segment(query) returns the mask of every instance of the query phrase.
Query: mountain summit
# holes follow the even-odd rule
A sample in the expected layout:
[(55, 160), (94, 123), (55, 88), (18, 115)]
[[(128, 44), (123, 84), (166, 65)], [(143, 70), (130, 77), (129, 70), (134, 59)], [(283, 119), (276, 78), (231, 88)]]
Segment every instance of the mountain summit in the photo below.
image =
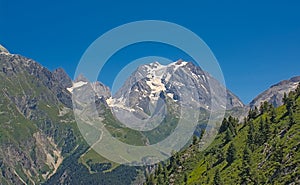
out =
[[(124, 107), (136, 110), (137, 111), (143, 110), (144, 112), (148, 112), (146, 105), (158, 101), (158, 99), (167, 97), (175, 102), (180, 101), (188, 93), (183, 90), (189, 90), (196, 93), (195, 98), (189, 103), (194, 104), (205, 109), (210, 109), (211, 97), (211, 87), (215, 88), (215, 90), (220, 90), (224, 86), (209, 74), (191, 62), (187, 62), (182, 60), (177, 61), (164, 66), (158, 62), (156, 62), (140, 66), (137, 69), (127, 80), (115, 95), (115, 96), (107, 101), (111, 107)], [(227, 109), (231, 109), (235, 107), (243, 107), (244, 105), (237, 96), (236, 96), (228, 90), (226, 90), (227, 94), (220, 98), (227, 99), (227, 104), (223, 104)], [(212, 79), (209, 81), (214, 84), (209, 84), (208, 79)], [(219, 102), (220, 106), (223, 103)]]
[(0, 44), (0, 53), (3, 53), (1, 52), (5, 53), (9, 53), (9, 52), (5, 47)]
[(252, 108), (261, 106), (259, 105), (265, 101), (266, 101), (272, 104), (276, 107), (277, 107), (283, 104), (282, 100), (284, 96), (285, 92), (287, 94), (291, 91), (295, 90), (300, 81), (300, 76), (296, 76), (288, 80), (284, 80), (274, 85), (273, 85), (268, 89), (260, 94), (254, 99), (250, 102), (250, 107)]

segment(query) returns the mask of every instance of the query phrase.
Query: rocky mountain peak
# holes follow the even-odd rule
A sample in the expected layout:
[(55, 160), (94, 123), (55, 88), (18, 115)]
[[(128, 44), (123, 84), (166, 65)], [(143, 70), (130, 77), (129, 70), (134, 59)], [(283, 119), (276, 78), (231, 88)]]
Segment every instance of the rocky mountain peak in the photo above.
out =
[(79, 74), (77, 78), (76, 78), (73, 83), (71, 80), (71, 85), (65, 88), (72, 94), (75, 89), (79, 89), (87, 85), (90, 86), (93, 90), (95, 94), (98, 98), (106, 100), (107, 99), (111, 97), (111, 93), (109, 87), (106, 86), (102, 83), (98, 81), (94, 82), (90, 82), (83, 74)]
[[(58, 79), (64, 77), (57, 77), (58, 71), (55, 75), (50, 71), (33, 60), (27, 58), (20, 55), (3, 54), (3, 51), (0, 55), (0, 68), (2, 69), (4, 77), (10, 79), (20, 79), (19, 74), (24, 74), (28, 75), (22, 78), (22, 83), (27, 84), (27, 82), (31, 84), (34, 82), (29, 79), (31, 78), (36, 79), (34, 83), (38, 86), (43, 86), (47, 88), (52, 93), (56, 95), (56, 97), (53, 101), (60, 102), (69, 108), (72, 106), (71, 97), (70, 95), (60, 82)], [(51, 99), (47, 95), (41, 95), (38, 99), (42, 100)], [(26, 102), (22, 102), (22, 105), (26, 106)], [(26, 95), (32, 94), (31, 92), (27, 92)], [(20, 97), (21, 99), (25, 97)], [(20, 100), (16, 101), (21, 102)]]
[(0, 44), (0, 53), (3, 53), (1, 52), (6, 53), (10, 54), (8, 50), (3, 46)]
[(181, 62), (185, 62), (181, 59), (180, 59), (174, 63), (177, 65), (181, 65), (183, 63)]
[(73, 81), (76, 82), (81, 82), (79, 81), (85, 82), (89, 82), (89, 81), (83, 74), (79, 74), (75, 80)]
[[(213, 79), (209, 74), (191, 62), (187, 62), (180, 59), (172, 63), (165, 65), (160, 64), (159, 62), (155, 62), (139, 66), (136, 71), (132, 74), (114, 96), (108, 100), (109, 106), (122, 109), (126, 108), (131, 111), (144, 112), (149, 112), (148, 107), (149, 103), (152, 104), (159, 100), (161, 97), (169, 98), (175, 102), (180, 101), (180, 97), (184, 97), (188, 95), (187, 91), (196, 93), (199, 97), (191, 100), (191, 104), (198, 104), (195, 106), (201, 107), (205, 109), (209, 109), (211, 105), (211, 98), (210, 85), (220, 91), (223, 87), (218, 81)], [(234, 94), (227, 90), (227, 95), (225, 94), (223, 98), (227, 99), (227, 103), (226, 107), (230, 109), (234, 107), (243, 107), (244, 105)], [(208, 78), (213, 80), (209, 80), (214, 84), (208, 84)], [(187, 90), (180, 92), (179, 88)], [(224, 103), (219, 102), (221, 106)]]
[(300, 76), (296, 76), (288, 80), (284, 80), (274, 85), (273, 85), (268, 89), (262, 93), (260, 94), (254, 99), (250, 102), (250, 107), (252, 108), (261, 106), (259, 105), (265, 101), (266, 101), (272, 104), (276, 107), (277, 107), (283, 104), (282, 99), (284, 95), (284, 93), (288, 93), (295, 90), (300, 81)]
[(71, 79), (67, 74), (64, 69), (60, 68), (59, 68), (55, 70), (54, 69), (53, 74), (54, 76), (57, 81), (59, 81), (60, 84), (65, 88), (72, 87), (72, 81)]

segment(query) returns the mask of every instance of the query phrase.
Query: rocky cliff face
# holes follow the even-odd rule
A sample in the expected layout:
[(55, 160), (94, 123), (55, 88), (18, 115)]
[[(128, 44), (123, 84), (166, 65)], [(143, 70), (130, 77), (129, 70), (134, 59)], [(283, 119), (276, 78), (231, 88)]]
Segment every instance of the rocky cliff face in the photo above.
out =
[(285, 92), (286, 93), (288, 94), (288, 93), (295, 90), (300, 81), (300, 76), (298, 76), (291, 78), (292, 79), (282, 81), (272, 86), (268, 89), (260, 94), (253, 100), (251, 101), (250, 106), (251, 108), (258, 107), (259, 107), (262, 102), (266, 101), (272, 104), (276, 107), (277, 107), (283, 104), (282, 100)]
[[(1, 52), (1, 69), (3, 74), (6, 78), (10, 78), (15, 79), (22, 83), (26, 84), (27, 80), (35, 81), (39, 84), (38, 85), (46, 87), (50, 91), (55, 95), (57, 99), (52, 101), (60, 101), (65, 105), (70, 108), (72, 104), (71, 97), (70, 93), (66, 90), (65, 85), (69, 84), (69, 78), (67, 78), (62, 81), (62, 77), (67, 75), (62, 73), (59, 73), (60, 69), (57, 70), (53, 73), (51, 72), (34, 61), (30, 59), (17, 55), (5, 53)], [(20, 75), (24, 75), (25, 79), (19, 79)]]
[(8, 53), (5, 49), (1, 48), (0, 57), (0, 149), (0, 163), (1, 167), (0, 180), (0, 184), (39, 184), (50, 178), (56, 171), (62, 162), (63, 156), (74, 148), (76, 139), (72, 127), (74, 123), (71, 110), (72, 105), (71, 100), (71, 94), (65, 89), (65, 85), (68, 85), (68, 80), (60, 69), (53, 73), (32, 60), (22, 56)]
[(57, 80), (60, 85), (66, 89), (67, 88), (71, 87), (72, 85), (72, 81), (71, 79), (64, 70), (65, 69), (59, 68), (53, 71), (53, 75), (55, 79), (56, 80)]

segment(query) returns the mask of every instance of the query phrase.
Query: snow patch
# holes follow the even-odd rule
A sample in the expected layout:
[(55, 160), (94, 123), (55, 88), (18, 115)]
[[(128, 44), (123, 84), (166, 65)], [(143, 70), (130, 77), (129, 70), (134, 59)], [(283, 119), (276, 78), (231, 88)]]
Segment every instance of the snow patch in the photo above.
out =
[(165, 79), (166, 82), (170, 82), (169, 81), (172, 75), (169, 73), (167, 73)]
[(14, 54), (9, 53), (5, 52), (1, 51), (3, 52), (0, 52), (0, 54), (8, 56), (14, 56)]
[[(154, 102), (158, 100), (161, 92), (166, 90), (165, 83), (169, 82), (171, 78), (173, 73), (178, 69), (188, 64), (188, 62), (182, 61), (177, 61), (167, 65), (163, 65), (157, 62), (154, 62), (143, 66), (143, 68), (146, 72), (145, 76), (146, 74), (147, 79), (146, 84), (150, 87), (151, 91), (149, 97), (152, 102)], [(126, 98), (120, 97), (122, 98), (115, 99), (111, 97), (105, 101), (107, 102), (107, 103), (109, 107), (115, 108), (119, 108), (125, 110), (131, 111), (135, 111), (135, 110), (126, 106), (126, 101), (125, 103)], [(141, 92), (145, 92), (141, 95), (144, 99), (148, 93), (147, 93), (145, 89), (141, 90)], [(168, 96), (173, 99), (174, 95), (172, 93), (168, 93)], [(134, 89), (135, 93), (140, 91), (138, 89)], [(183, 86), (185, 84), (176, 84), (179, 86)], [(164, 81), (164, 83), (161, 82)], [(139, 99), (141, 98), (140, 96)]]
[(208, 90), (206, 88), (203, 84), (200, 84), (203, 89), (205, 90), (206, 94), (209, 94)]
[(109, 107), (114, 108), (119, 108), (125, 110), (127, 110), (131, 112), (135, 111), (135, 110), (126, 106), (125, 99), (123, 97), (118, 99), (115, 99), (111, 97), (107, 99), (106, 98), (106, 103), (107, 103)]
[(88, 82), (78, 81), (80, 82), (73, 83), (73, 86), (69, 88), (66, 89), (71, 93), (72, 93), (74, 89), (81, 87), (87, 84), (88, 84)]
[(167, 66), (174, 66), (174, 72), (180, 67), (182, 67), (186, 65), (187, 65), (188, 62), (183, 61), (179, 63), (178, 61), (173, 63), (172, 63)]
[(167, 96), (173, 99), (174, 99), (174, 94), (170, 93), (167, 93)]
[(207, 80), (208, 78), (209, 80), (208, 76), (207, 78), (206, 80), (206, 76), (205, 75), (201, 75), (201, 76), (203, 80), (203, 81), (207, 82)]
[(147, 85), (151, 88), (150, 98), (153, 100), (158, 100), (159, 96), (159, 94), (161, 91), (165, 91), (166, 90), (165, 86), (161, 81), (161, 77), (155, 77), (153, 78), (148, 81), (146, 81)]

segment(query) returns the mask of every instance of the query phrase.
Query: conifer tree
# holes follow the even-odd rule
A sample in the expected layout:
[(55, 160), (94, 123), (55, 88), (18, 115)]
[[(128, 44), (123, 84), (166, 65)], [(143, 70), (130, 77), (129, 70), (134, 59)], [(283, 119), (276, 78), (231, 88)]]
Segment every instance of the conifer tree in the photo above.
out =
[(270, 106), (268, 102), (266, 101), (264, 101), (264, 102), (260, 104), (260, 114), (264, 114), (265, 113), (269, 110)]
[(160, 164), (159, 162), (157, 166), (156, 175), (157, 175), (161, 174), (163, 170), (161, 162)]
[(249, 124), (249, 128), (247, 136), (247, 143), (249, 147), (251, 150), (252, 151), (254, 150), (255, 138), (254, 133), (255, 135), (255, 131), (254, 126), (252, 121), (250, 121)]
[(236, 149), (234, 145), (233, 144), (232, 142), (229, 146), (228, 150), (227, 151), (226, 160), (229, 165), (233, 162), (234, 162), (234, 161), (236, 158)]
[(285, 91), (283, 97), (282, 101), (284, 104), (285, 106), (287, 102), (287, 95)]
[(168, 180), (168, 170), (166, 166), (164, 166), (163, 169), (163, 178), (164, 182), (167, 182)]
[(288, 115), (292, 114), (293, 112), (294, 102), (291, 94), (289, 94), (289, 95), (286, 99), (286, 104), (285, 102), (286, 106), (286, 107)]
[(259, 127), (259, 128), (255, 135), (255, 145), (256, 143), (259, 147), (260, 146), (264, 143), (265, 139), (264, 132), (264, 123), (262, 118), (260, 118)]
[(251, 154), (250, 150), (247, 145), (246, 145), (243, 152), (243, 157), (241, 173), (239, 174), (241, 178), (241, 183), (239, 184), (249, 184), (249, 183), (251, 180)]
[(227, 129), (225, 137), (225, 142), (224, 143), (225, 145), (231, 141), (232, 141), (233, 138), (232, 137), (231, 131), (228, 129)]
[(255, 119), (259, 114), (259, 112), (256, 106), (255, 105), (254, 109), (250, 109), (248, 115), (248, 120)]
[(228, 127), (228, 122), (226, 118), (224, 118), (220, 127), (219, 132), (220, 133), (222, 133), (226, 131)]
[(272, 105), (270, 113), (271, 118), (270, 119), (272, 123), (276, 123), (276, 119), (277, 115), (274, 107)]
[(269, 122), (267, 118), (265, 118), (265, 123), (264, 121), (265, 126), (264, 124), (264, 130), (263, 130), (265, 137), (265, 141), (264, 142), (268, 141), (270, 134), (270, 126)]
[(162, 176), (159, 175), (157, 178), (157, 184), (160, 185), (164, 184), (164, 182)]
[(184, 176), (184, 184), (187, 184), (188, 178), (187, 173), (185, 173)]
[(202, 128), (201, 131), (199, 138), (200, 141), (203, 137), (205, 133), (205, 129)]
[(193, 135), (192, 144), (195, 145), (198, 143), (198, 139), (197, 136)]
[(294, 114), (292, 113), (290, 113), (289, 116), (289, 127), (292, 127), (295, 123), (296, 125), (296, 122), (294, 118)]
[(221, 185), (222, 184), (221, 179), (220, 173), (219, 169), (217, 169), (214, 176), (213, 183), (215, 185)]

